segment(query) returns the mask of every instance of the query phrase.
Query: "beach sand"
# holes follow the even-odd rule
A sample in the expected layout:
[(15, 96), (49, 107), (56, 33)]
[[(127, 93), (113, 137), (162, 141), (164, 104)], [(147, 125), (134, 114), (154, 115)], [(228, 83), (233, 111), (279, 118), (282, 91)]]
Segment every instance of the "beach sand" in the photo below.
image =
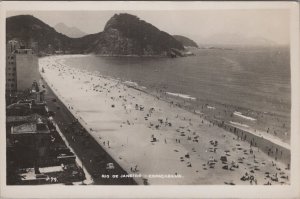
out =
[[(148, 183), (156, 185), (165, 184), (187, 185), (208, 184), (265, 184), (269, 182), (273, 184), (289, 184), (290, 172), (284, 163), (278, 162), (255, 147), (250, 147), (249, 143), (237, 139), (235, 135), (216, 126), (202, 117), (144, 92), (133, 88), (129, 85), (118, 80), (85, 71), (81, 71), (65, 65), (61, 62), (62, 56), (39, 58), (40, 71), (43, 67), (45, 72), (40, 74), (56, 94), (95, 139), (129, 174), (143, 174), (135, 179), (139, 184), (143, 184), (143, 178), (148, 179)], [(227, 163), (221, 160), (221, 156), (227, 158)], [(240, 179), (244, 176), (244, 180)]]

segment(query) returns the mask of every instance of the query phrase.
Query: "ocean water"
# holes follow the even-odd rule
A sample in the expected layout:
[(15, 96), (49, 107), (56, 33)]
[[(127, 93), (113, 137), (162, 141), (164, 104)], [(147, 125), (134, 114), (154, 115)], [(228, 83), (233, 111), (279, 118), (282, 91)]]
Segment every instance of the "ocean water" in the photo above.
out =
[(240, 48), (220, 49), (194, 49), (195, 56), (179, 58), (135, 57), (113, 57), (93, 56), (65, 58), (64, 63), (70, 66), (92, 72), (97, 71), (102, 75), (120, 79), (123, 81), (131, 81), (145, 87), (150, 90), (161, 90), (165, 92), (176, 93), (182, 94), (196, 98), (196, 101), (205, 101), (230, 105), (256, 111), (272, 113), (288, 119), (289, 121), (291, 104), (290, 54), (288, 47), (256, 47)]

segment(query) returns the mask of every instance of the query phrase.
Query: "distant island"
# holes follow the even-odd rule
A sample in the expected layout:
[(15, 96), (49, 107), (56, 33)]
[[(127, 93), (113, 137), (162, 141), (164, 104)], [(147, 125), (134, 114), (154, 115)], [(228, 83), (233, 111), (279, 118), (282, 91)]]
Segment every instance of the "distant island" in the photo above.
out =
[(95, 34), (91, 34), (78, 38), (73, 38), (64, 34), (60, 33), (52, 27), (31, 15), (21, 15), (10, 17), (6, 19), (6, 40), (8, 41), (13, 39), (25, 43), (26, 46), (30, 46), (30, 43), (34, 42), (38, 43), (39, 53), (44, 54), (64, 53), (67, 54), (85, 54), (90, 53), (111, 56), (168, 56), (172, 57), (185, 56), (192, 54), (183, 48), (188, 44), (190, 46), (195, 46), (195, 42), (183, 36), (176, 36), (174, 37), (167, 33), (160, 30), (151, 24), (144, 21), (133, 15), (124, 13), (120, 14), (116, 14), (107, 21), (103, 31)]

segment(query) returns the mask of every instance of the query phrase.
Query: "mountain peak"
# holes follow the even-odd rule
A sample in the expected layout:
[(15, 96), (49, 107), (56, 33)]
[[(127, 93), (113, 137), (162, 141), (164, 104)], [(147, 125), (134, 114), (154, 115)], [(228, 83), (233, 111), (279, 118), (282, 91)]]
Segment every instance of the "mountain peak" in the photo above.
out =
[(114, 27), (122, 24), (125, 25), (129, 23), (138, 23), (140, 21), (138, 17), (137, 16), (125, 13), (122, 13), (118, 14), (114, 14), (107, 22), (105, 26), (104, 30), (106, 30), (110, 28), (116, 28)]
[(82, 37), (86, 35), (86, 33), (85, 33), (76, 27), (72, 26), (73, 27), (70, 27), (65, 24), (61, 22), (57, 24), (54, 27), (56, 31), (66, 35), (69, 37), (73, 38), (77, 38)]
[(137, 16), (125, 13), (119, 13), (121, 14), (116, 14), (111, 17), (106, 24), (102, 35), (101, 42), (98, 43), (96, 47), (99, 53), (110, 54), (116, 54), (127, 55), (131, 54), (138, 55), (161, 55), (166, 54), (170, 52), (172, 48), (176, 49), (183, 50), (183, 45), (167, 33), (160, 30), (151, 24), (139, 19)]

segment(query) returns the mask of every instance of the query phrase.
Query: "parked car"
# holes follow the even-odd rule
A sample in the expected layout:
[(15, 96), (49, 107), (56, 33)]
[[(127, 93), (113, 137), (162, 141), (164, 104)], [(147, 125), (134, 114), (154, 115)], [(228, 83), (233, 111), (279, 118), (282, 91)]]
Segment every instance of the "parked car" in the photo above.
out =
[(111, 170), (115, 168), (113, 163), (107, 163), (106, 169)]

